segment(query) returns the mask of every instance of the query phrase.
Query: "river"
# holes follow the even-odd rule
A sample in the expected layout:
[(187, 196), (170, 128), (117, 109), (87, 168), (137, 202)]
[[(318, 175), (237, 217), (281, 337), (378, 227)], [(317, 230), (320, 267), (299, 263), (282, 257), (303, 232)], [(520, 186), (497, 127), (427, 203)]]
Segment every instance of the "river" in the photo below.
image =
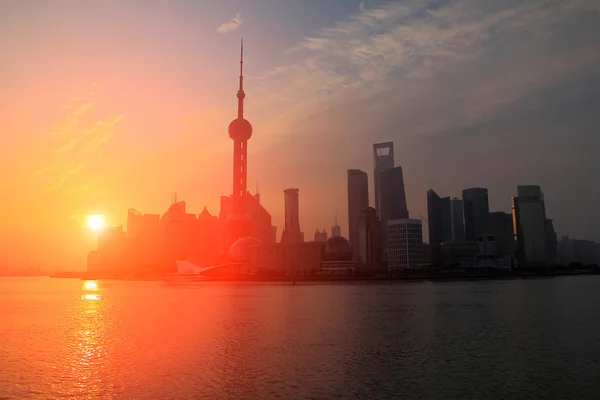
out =
[(443, 399), (597, 399), (600, 395), (600, 276), (581, 276), (540, 279), (463, 282), (297, 284), (185, 283), (113, 281), (83, 281), (75, 279), (24, 278), (0, 278), (0, 399)]

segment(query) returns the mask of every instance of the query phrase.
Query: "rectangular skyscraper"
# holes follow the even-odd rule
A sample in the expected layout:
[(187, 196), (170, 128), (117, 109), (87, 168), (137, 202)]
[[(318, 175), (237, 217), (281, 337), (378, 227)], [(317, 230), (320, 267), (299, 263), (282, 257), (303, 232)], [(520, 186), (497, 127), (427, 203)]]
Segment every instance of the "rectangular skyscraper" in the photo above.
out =
[(454, 197), (446, 197), (441, 199), (442, 233), (442, 242), (453, 241), (465, 241), (465, 236), (463, 220), (463, 201)]
[(405, 219), (409, 218), (406, 199), (402, 168), (399, 166), (381, 172), (380, 177), (380, 215), (381, 221), (395, 220), (400, 219)]
[(429, 236), (429, 243), (431, 247), (432, 255), (432, 260), (435, 264), (441, 262), (441, 244), (443, 241), (443, 235), (442, 208), (441, 199), (437, 193), (431, 189), (427, 193), (428, 224)]
[(359, 233), (359, 221), (363, 210), (369, 206), (368, 179), (367, 173), (357, 169), (349, 169), (347, 172), (348, 209), (348, 216), (349, 238), (351, 244), (354, 250), (353, 255), (355, 261), (358, 260), (359, 254), (358, 256), (359, 241), (358, 237)]
[(471, 241), (477, 240), (477, 235), (484, 233), (486, 221), (489, 213), (488, 190), (485, 188), (471, 188), (463, 190), (463, 204), (464, 222), (465, 236), (466, 240)]
[(382, 237), (384, 246), (384, 260), (386, 260), (385, 255), (387, 251), (387, 222), (393, 220), (402, 220), (410, 218), (407, 208), (404, 186), (402, 168), (399, 166), (394, 168), (384, 170), (379, 174), (380, 180), (379, 188), (380, 190), (380, 221), (383, 228)]
[(381, 206), (380, 183), (380, 173), (388, 169), (394, 168), (394, 153), (393, 142), (385, 142), (383, 143), (376, 143), (373, 145), (374, 161), (374, 188), (375, 208), (377, 212), (377, 216), (381, 219)]
[(518, 196), (513, 198), (513, 222), (519, 261), (521, 263), (532, 264), (543, 263), (547, 260), (546, 245), (547, 241), (546, 232), (546, 227), (547, 223), (545, 209), (544, 197), (540, 187), (535, 185), (528, 185), (524, 186), (517, 186)]
[(512, 256), (514, 253), (514, 237), (512, 215), (502, 212), (493, 212), (488, 215), (485, 231), (485, 233), (495, 237), (497, 253), (501, 256)]
[(281, 242), (286, 244), (293, 243), (303, 243), (303, 234), (300, 229), (299, 220), (299, 189), (290, 188), (285, 190), (284, 189), (285, 205), (285, 226), (282, 235)]
[(387, 222), (388, 271), (392, 273), (401, 271), (407, 269), (414, 269), (424, 262), (424, 251), (422, 239), (422, 224), (420, 220), (410, 219), (400, 219), (396, 220), (391, 220)]

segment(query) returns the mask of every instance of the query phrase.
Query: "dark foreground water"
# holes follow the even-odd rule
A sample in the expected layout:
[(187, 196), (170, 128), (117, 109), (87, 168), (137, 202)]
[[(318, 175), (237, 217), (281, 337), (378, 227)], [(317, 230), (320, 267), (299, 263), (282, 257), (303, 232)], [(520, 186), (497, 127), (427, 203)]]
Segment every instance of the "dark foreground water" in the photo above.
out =
[(0, 399), (8, 399), (342, 399), (599, 399), (600, 391), (600, 278), (589, 277), (475, 282), (311, 285), (270, 285), (101, 281), (96, 284), (73, 279), (19, 278), (0, 278)]

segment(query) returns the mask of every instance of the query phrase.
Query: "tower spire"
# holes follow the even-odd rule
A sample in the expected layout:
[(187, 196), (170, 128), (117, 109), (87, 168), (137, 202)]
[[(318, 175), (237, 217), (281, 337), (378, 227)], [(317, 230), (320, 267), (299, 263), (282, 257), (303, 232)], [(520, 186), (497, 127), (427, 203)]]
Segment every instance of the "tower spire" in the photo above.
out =
[(239, 87), (237, 96), (238, 100), (238, 119), (242, 119), (243, 117), (243, 101), (245, 97), (245, 94), (243, 88), (243, 38), (241, 39), (240, 58), (240, 68), (239, 83)]

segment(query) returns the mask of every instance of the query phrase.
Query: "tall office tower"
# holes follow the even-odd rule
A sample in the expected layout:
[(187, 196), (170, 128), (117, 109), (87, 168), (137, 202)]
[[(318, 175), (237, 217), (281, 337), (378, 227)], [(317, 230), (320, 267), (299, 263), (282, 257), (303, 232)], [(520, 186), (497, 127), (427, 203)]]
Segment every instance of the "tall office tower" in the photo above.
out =
[(252, 127), (249, 121), (244, 118), (244, 103), (245, 93), (243, 89), (243, 40), (241, 44), (239, 87), (237, 94), (238, 104), (238, 116), (229, 125), (229, 135), (234, 144), (233, 161), (233, 211), (228, 217), (226, 221), (227, 243), (231, 244), (236, 240), (242, 237), (249, 235), (251, 230), (251, 220), (244, 208), (243, 199), (247, 191), (247, 143), (252, 135)]
[(341, 228), (338, 223), (337, 214), (337, 212), (335, 215), (334, 224), (332, 227), (332, 237), (336, 237), (341, 236)]
[(382, 235), (384, 246), (383, 252), (384, 256), (384, 260), (386, 260), (387, 248), (388, 241), (387, 238), (387, 222), (393, 220), (401, 220), (410, 218), (407, 208), (403, 178), (402, 169), (399, 165), (398, 167), (384, 170), (379, 174), (380, 180), (379, 188), (380, 192), (380, 208), (379, 217), (383, 228)]
[(292, 243), (303, 243), (303, 234), (300, 229), (299, 220), (299, 189), (290, 188), (285, 190), (284, 189), (285, 207), (285, 225), (282, 234), (281, 243), (289, 244)]
[(407, 207), (402, 168), (399, 166), (381, 172), (380, 177), (380, 211), (379, 215), (382, 222), (384, 221), (400, 219), (406, 219), (410, 216)]
[(552, 219), (546, 219), (545, 233), (546, 257), (546, 263), (551, 265), (557, 263), (558, 253), (558, 240), (557, 236)]
[(517, 187), (517, 197), (512, 198), (513, 225), (517, 246), (517, 256), (520, 263), (527, 264), (538, 264), (546, 262), (546, 218), (544, 197), (540, 187), (536, 185), (525, 185)]
[(381, 240), (381, 226), (376, 215), (376, 210), (372, 207), (367, 207), (361, 211), (358, 226), (358, 246), (354, 248), (354, 252), (359, 254), (358, 261), (362, 267), (371, 272), (375, 272), (379, 270), (381, 266), (382, 245)]
[(484, 233), (486, 221), (489, 213), (488, 190), (485, 188), (470, 188), (462, 191), (463, 198), (465, 239), (469, 241), (477, 241), (477, 235)]
[(359, 221), (361, 217), (361, 213), (365, 208), (369, 206), (368, 179), (367, 173), (357, 169), (349, 169), (347, 172), (347, 185), (348, 207), (348, 217), (349, 237), (350, 243), (354, 250), (353, 255), (354, 261), (357, 261), (359, 257), (358, 251), (355, 250), (359, 248), (358, 231)]
[(314, 242), (321, 242), (325, 243), (326, 242), (328, 237), (327, 232), (325, 229), (321, 231), (322, 230), (317, 229), (314, 234), (313, 239)]
[(394, 153), (393, 142), (385, 142), (383, 143), (376, 143), (373, 145), (374, 161), (374, 188), (375, 208), (377, 212), (377, 216), (381, 219), (380, 188), (380, 173), (388, 169), (394, 168)]
[(439, 263), (442, 261), (441, 256), (441, 244), (443, 241), (443, 231), (442, 208), (441, 198), (439, 196), (432, 188), (427, 193), (428, 224), (429, 236), (429, 245), (431, 246), (432, 258), (432, 263)]
[(465, 239), (463, 220), (463, 201), (455, 197), (446, 197), (441, 199), (442, 233), (442, 242), (453, 241), (464, 241)]
[(401, 271), (407, 269), (414, 269), (424, 262), (424, 249), (422, 239), (422, 224), (420, 220), (412, 219), (400, 219), (396, 220), (391, 220), (387, 222), (388, 272), (392, 273)]
[(570, 263), (575, 261), (574, 256), (574, 240), (570, 239), (567, 235), (561, 237), (560, 241), (558, 243), (558, 262), (562, 265), (566, 266)]
[(513, 223), (511, 214), (500, 212), (491, 212), (488, 216), (485, 228), (485, 233), (495, 237), (497, 253), (501, 256), (510, 256), (514, 255), (515, 248), (513, 228)]

